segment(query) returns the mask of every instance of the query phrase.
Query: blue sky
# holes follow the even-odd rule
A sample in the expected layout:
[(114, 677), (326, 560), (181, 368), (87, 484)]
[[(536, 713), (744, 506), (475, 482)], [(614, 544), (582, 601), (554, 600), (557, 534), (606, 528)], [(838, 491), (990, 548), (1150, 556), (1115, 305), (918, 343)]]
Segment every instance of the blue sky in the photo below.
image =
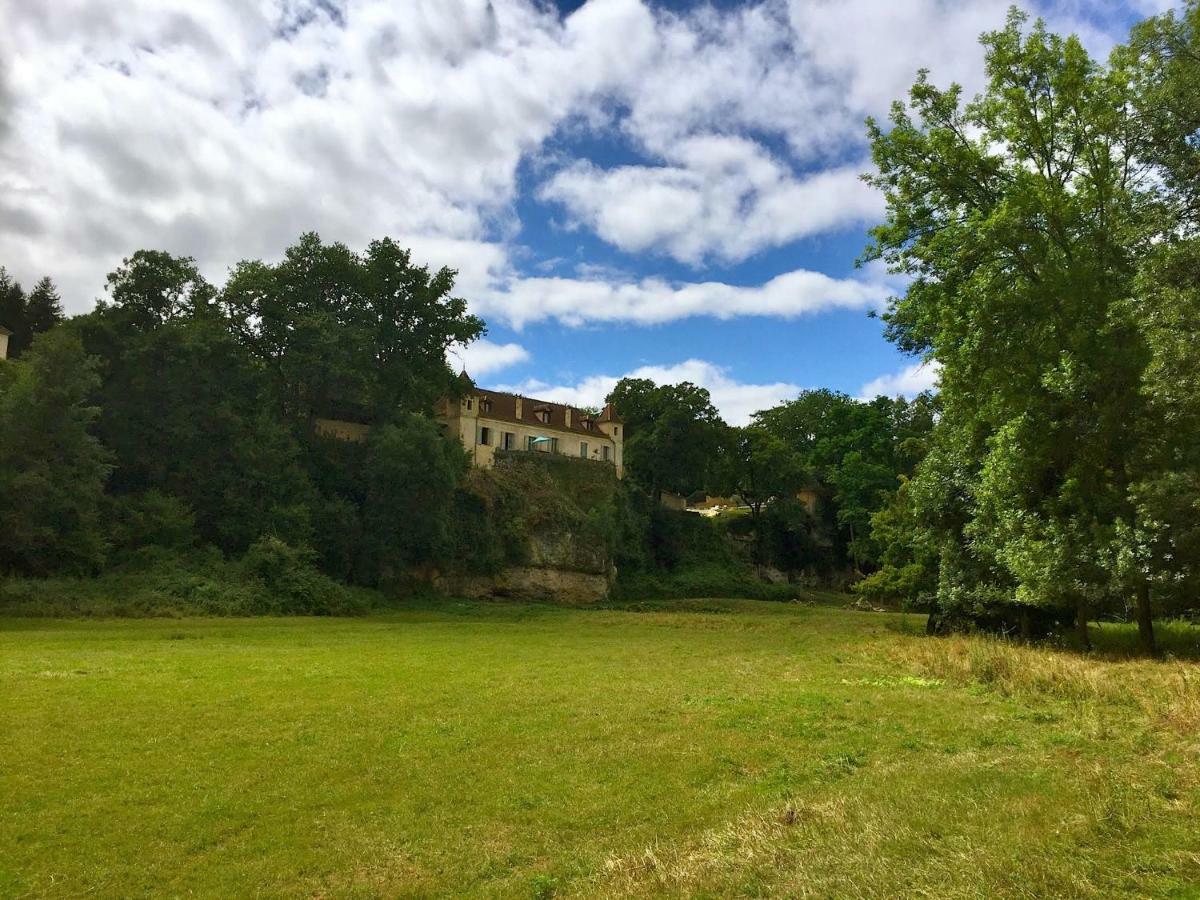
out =
[[(193, 256), (215, 281), (239, 258), (274, 258), (304, 230), (358, 247), (387, 234), (410, 245), (419, 259), (460, 269), (459, 290), (490, 326), (487, 339), (456, 354), (480, 383), (579, 404), (596, 404), (623, 374), (701, 382), (733, 423), (809, 387), (826, 386), (854, 394), (911, 393), (934, 384), (935, 372), (895, 353), (868, 314), (902, 286), (877, 268), (855, 269), (869, 226), (883, 213), (880, 198), (856, 177), (869, 167), (861, 122), (904, 94), (919, 67), (928, 67), (937, 82), (981, 86), (980, 32), (1002, 25), (1008, 0), (773, 0), (705, 3), (598, 0), (552, 4), (530, 0), (212, 0), (61, 0), (53, 6), (1, 0), (6, 28), (0, 39), (0, 239), (0, 263), (25, 282), (55, 276), (70, 311), (86, 310), (103, 291), (103, 275), (134, 249), (150, 247)], [(1092, 52), (1104, 55), (1136, 19), (1166, 7), (1165, 0), (1043, 2), (1029, 7), (1057, 30), (1077, 32)]]

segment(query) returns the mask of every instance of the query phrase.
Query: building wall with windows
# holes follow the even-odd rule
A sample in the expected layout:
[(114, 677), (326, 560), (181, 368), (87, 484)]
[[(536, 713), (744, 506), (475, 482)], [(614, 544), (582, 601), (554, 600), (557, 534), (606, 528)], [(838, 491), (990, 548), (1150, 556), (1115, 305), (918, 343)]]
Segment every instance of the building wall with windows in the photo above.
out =
[(613, 465), (619, 478), (623, 475), (623, 424), (609, 406), (595, 417), (573, 407), (505, 393), (478, 389), (471, 384), (460, 399), (443, 401), (436, 416), (448, 432), (457, 435), (470, 455), (475, 465), (487, 467), (493, 464), (498, 449), (548, 453), (584, 458)]

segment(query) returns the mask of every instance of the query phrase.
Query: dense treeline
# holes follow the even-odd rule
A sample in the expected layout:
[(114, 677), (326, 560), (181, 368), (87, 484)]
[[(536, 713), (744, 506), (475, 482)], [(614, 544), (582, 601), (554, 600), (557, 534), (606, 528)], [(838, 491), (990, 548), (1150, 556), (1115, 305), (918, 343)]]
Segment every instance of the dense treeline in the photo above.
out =
[(1147, 20), (1102, 64), (1090, 58), (1076, 38), (1060, 38), (1014, 11), (1005, 29), (984, 37), (988, 82), (981, 96), (965, 103), (957, 86), (941, 90), (922, 74), (905, 104), (895, 104), (889, 127), (871, 122), (870, 133), (878, 175), (871, 180), (887, 195), (888, 221), (874, 230), (868, 259), (880, 259), (912, 281), (884, 316), (888, 337), (903, 349), (941, 363), (939, 415), (926, 456), (874, 524), (885, 567), (863, 589), (897, 593), (936, 612), (933, 623), (987, 622), (1031, 631), (1073, 619), (1085, 645), (1089, 617), (1135, 612), (1145, 648), (1154, 649), (1152, 617), (1197, 608), (1200, 555), (1200, 390), (1196, 343), (1200, 320), (1200, 4), (1189, 2), (1183, 12)]
[[(878, 567), (883, 549), (872, 535), (871, 517), (885, 507), (901, 479), (910, 476), (925, 451), (936, 413), (936, 399), (927, 393), (913, 399), (878, 397), (868, 402), (825, 389), (807, 391), (780, 406), (757, 413), (748, 427), (731, 427), (722, 421), (705, 388), (686, 383), (660, 386), (643, 379), (622, 379), (608, 397), (626, 423), (625, 461), (630, 480), (656, 502), (665, 491), (685, 495), (702, 490), (730, 501), (736, 507), (713, 523), (744, 549), (746, 561), (814, 581), (841, 583)], [(708, 546), (695, 554), (664, 552), (649, 565), (672, 568), (725, 557)], [(655, 529), (671, 531), (672, 515), (658, 511), (650, 524), (652, 547), (669, 543), (654, 537)], [(673, 528), (689, 531), (685, 523)]]
[[(240, 262), (222, 287), (208, 283), (192, 260), (145, 249), (130, 256), (107, 279), (107, 295), (91, 312), (63, 322), (56, 299), (47, 317), (34, 297), (56, 296), (47, 280), (28, 298), (6, 280), (17, 325), (36, 337), (0, 373), (0, 570), (30, 576), (83, 575), (140, 564), (150, 552), (244, 561), (253, 583), (265, 580), (291, 596), (295, 611), (342, 608), (317, 574), (345, 585), (384, 586), (439, 572), (484, 573), (524, 561), (538, 533), (565, 533), (646, 584), (678, 584), (709, 593), (755, 593), (753, 565), (821, 578), (873, 566), (877, 553), (865, 525), (898, 477), (911, 471), (911, 444), (928, 431), (933, 401), (878, 400), (869, 404), (820, 390), (760, 416), (748, 429), (728, 428), (701, 387), (626, 380), (608, 398), (627, 422), (627, 481), (595, 484), (595, 465), (505, 466), (491, 472), (469, 472), (463, 448), (432, 419), (434, 402), (462, 388), (445, 362), (446, 347), (474, 340), (484, 327), (453, 294), (453, 271), (427, 271), (390, 240), (376, 241), (362, 255), (309, 234), (287, 249), (280, 263)], [(660, 495), (703, 488), (736, 496), (749, 506), (749, 519), (712, 522), (661, 508)], [(213, 609), (269, 609), (262, 590), (227, 589), (231, 570), (221, 566)], [(362, 443), (321, 435), (320, 418), (345, 419), (371, 425)], [(821, 495), (816, 509), (799, 502), (802, 488)], [(284, 584), (285, 573), (298, 567), (313, 576)]]
[[(108, 296), (91, 312), (45, 330), (35, 300), (51, 291), (47, 281), (24, 301), (10, 280), (4, 283), (16, 325), (34, 336), (0, 372), (0, 570), (27, 575), (92, 574), (153, 547), (186, 553), (210, 546), (230, 558), (250, 554), (259, 572), (273, 569), (261, 560), (271, 556), (320, 569), (343, 582), (377, 585), (421, 562), (450, 554), (452, 505), (467, 465), (461, 448), (444, 438), (428, 414), (435, 399), (456, 390), (444, 357), (449, 344), (474, 340), (484, 327), (452, 293), (453, 272), (414, 265), (407, 252), (388, 240), (373, 242), (363, 255), (307, 234), (276, 264), (242, 262), (221, 289), (206, 282), (191, 259), (139, 250), (108, 277)], [(370, 437), (362, 446), (321, 437), (312, 425), (322, 415), (371, 423)]]

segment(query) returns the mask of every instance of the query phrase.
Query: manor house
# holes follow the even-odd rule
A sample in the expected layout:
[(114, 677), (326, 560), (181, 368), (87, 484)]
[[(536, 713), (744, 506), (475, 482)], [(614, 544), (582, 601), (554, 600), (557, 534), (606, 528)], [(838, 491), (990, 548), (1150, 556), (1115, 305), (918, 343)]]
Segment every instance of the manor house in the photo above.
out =
[(525, 397), (518, 395), (477, 388), (464, 373), (462, 380), (465, 390), (459, 399), (446, 399), (437, 408), (437, 418), (451, 434), (457, 434), (477, 466), (493, 466), (497, 451), (520, 451), (556, 454), (592, 460), (613, 465), (618, 478), (623, 475), (623, 425), (609, 404), (596, 416), (570, 406)]

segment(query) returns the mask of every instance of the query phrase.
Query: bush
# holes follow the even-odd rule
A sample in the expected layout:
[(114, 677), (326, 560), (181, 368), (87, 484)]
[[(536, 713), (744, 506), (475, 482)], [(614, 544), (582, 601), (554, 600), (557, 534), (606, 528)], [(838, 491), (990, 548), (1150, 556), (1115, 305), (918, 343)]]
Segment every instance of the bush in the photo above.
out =
[(363, 611), (354, 600), (351, 592), (316, 569), (312, 551), (293, 547), (275, 537), (266, 536), (250, 546), (241, 562), (242, 578), (254, 589), (259, 598), (256, 611), (275, 614), (336, 615)]
[(119, 552), (129, 553), (145, 547), (159, 547), (178, 550), (186, 549), (195, 543), (195, 514), (182, 499), (154, 490), (111, 499), (112, 533), (112, 546)]
[(785, 601), (795, 599), (806, 592), (798, 586), (786, 583), (776, 584), (763, 581), (747, 568), (730, 569), (718, 566), (681, 569), (671, 572), (665, 571), (621, 573), (609, 594), (614, 601), (623, 602), (656, 599), (727, 598)]
[(340, 586), (319, 573), (303, 560), (305, 555), (275, 539), (255, 543), (255, 553), (240, 561), (228, 561), (212, 546), (181, 552), (153, 546), (131, 551), (121, 563), (97, 577), (13, 578), (0, 580), (0, 615), (42, 617), (171, 617), (195, 615), (236, 616), (278, 614), (354, 615), (383, 604), (383, 597), (376, 592)]

